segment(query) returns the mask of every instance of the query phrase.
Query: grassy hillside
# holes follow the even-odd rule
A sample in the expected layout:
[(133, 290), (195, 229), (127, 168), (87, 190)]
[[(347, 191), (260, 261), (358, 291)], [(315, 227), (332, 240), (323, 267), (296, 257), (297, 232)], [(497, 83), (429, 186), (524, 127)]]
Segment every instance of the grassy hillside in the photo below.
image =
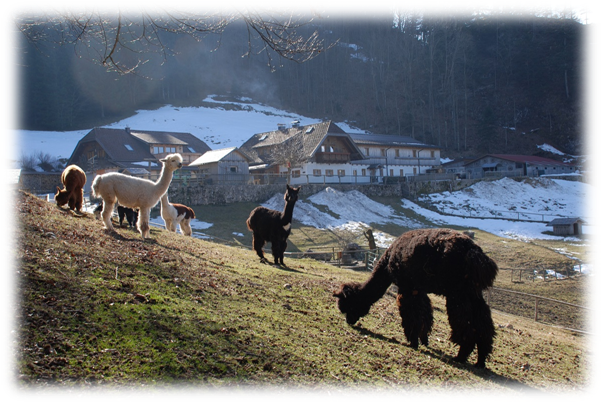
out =
[(475, 390), (516, 391), (585, 389), (588, 385), (589, 354), (585, 337), (494, 311), (497, 336), (487, 370), (474, 370), (475, 353), (469, 359), (470, 364), (456, 364), (452, 359), (458, 349), (448, 341), (449, 333), (443, 298), (433, 297), (435, 321), (430, 347), (413, 350), (406, 344), (392, 293), (388, 292), (356, 326), (349, 326), (336, 308), (332, 293), (341, 282), (365, 280), (367, 272), (340, 269), (313, 260), (285, 260), (288, 268), (259, 264), (257, 256), (245, 249), (219, 245), (152, 228), (152, 240), (143, 242), (136, 231), (124, 228), (108, 234), (92, 216), (79, 217), (20, 191), (15, 202), (17, 255), (15, 279), (18, 300), (18, 347), (16, 375), (20, 386), (41, 385), (163, 385), (222, 386), (249, 385), (278, 387), (395, 388), (422, 390), (457, 388)]

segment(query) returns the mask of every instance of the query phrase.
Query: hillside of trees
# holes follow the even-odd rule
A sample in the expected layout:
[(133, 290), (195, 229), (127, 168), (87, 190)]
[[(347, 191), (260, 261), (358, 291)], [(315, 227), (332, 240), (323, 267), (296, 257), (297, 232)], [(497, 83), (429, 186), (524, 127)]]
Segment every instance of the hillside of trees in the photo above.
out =
[(360, 129), (375, 133), (407, 135), (442, 147), (444, 156), (473, 156), (485, 153), (541, 153), (535, 146), (546, 142), (570, 154), (580, 154), (582, 145), (583, 43), (588, 27), (571, 18), (524, 16), (519, 17), (393, 15), (358, 19), (317, 18), (303, 28), (309, 33), (316, 31), (331, 47), (309, 61), (299, 63), (277, 59), (275, 69), (270, 68), (261, 54), (248, 55), (247, 28), (241, 23), (199, 42), (184, 34), (165, 34), (162, 40), (173, 52), (149, 57), (134, 75), (109, 72), (71, 45), (58, 46), (52, 42), (20, 42), (20, 125), (23, 130), (73, 130), (106, 124), (143, 108), (152, 108), (166, 103), (182, 106), (200, 105), (207, 94), (242, 96), (314, 118), (347, 121)]

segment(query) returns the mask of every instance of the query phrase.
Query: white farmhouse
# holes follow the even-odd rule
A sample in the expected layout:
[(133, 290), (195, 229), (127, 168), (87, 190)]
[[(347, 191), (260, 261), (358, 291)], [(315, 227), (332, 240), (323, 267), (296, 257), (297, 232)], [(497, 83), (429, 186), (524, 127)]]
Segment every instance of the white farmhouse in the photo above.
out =
[(255, 134), (240, 147), (241, 151), (250, 158), (249, 171), (255, 178), (255, 183), (289, 182), (294, 185), (316, 183), (373, 183), (398, 181), (400, 177), (418, 175), (440, 164), (440, 148), (425, 144), (406, 136), (361, 134), (347, 133), (331, 121), (302, 126), (299, 121), (294, 121), (289, 127), (283, 124), (273, 131)]

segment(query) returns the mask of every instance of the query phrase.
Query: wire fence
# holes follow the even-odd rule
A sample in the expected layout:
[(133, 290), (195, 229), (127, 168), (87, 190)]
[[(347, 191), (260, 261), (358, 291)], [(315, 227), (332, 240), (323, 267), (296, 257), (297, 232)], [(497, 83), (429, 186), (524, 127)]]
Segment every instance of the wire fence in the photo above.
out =
[(540, 323), (561, 327), (575, 332), (586, 333), (588, 328), (587, 320), (590, 308), (579, 305), (541, 296), (505, 289), (493, 287), (486, 290), (485, 295), (486, 300), (489, 306), (493, 309), (506, 313), (531, 319)]

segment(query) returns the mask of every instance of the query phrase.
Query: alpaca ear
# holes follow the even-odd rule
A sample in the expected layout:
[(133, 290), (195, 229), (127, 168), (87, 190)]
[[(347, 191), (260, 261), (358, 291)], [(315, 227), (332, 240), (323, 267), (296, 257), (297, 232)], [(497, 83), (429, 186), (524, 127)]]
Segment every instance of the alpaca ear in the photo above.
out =
[(337, 293), (333, 293), (333, 297), (338, 298), (343, 298), (344, 296), (345, 295), (341, 292)]

